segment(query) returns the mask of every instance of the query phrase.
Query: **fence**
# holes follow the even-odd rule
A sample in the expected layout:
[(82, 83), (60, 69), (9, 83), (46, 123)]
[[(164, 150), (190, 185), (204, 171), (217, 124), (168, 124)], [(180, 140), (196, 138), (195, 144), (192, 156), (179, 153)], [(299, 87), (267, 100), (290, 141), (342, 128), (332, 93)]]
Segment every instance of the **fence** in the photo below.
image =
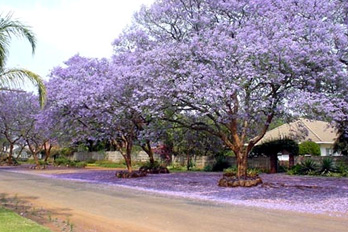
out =
[[(123, 157), (120, 152), (116, 151), (110, 151), (106, 152), (75, 152), (72, 157), (73, 160), (85, 161), (92, 160), (107, 160), (119, 163), (124, 161)], [(270, 157), (257, 157), (255, 158), (248, 158), (248, 168), (257, 168), (265, 170), (270, 170)], [(206, 156), (194, 156), (192, 160), (196, 168), (202, 169), (208, 165), (212, 166), (216, 160), (212, 157)], [(149, 159), (148, 155), (143, 151), (132, 154), (132, 161), (137, 162), (147, 162)], [(314, 156), (310, 157), (298, 156), (295, 159), (295, 164), (301, 163), (304, 160), (309, 158), (318, 163), (329, 156)], [(172, 156), (172, 160), (173, 164), (177, 164), (185, 166), (187, 161), (186, 157), (182, 156)], [(335, 164), (342, 162), (348, 165), (348, 157), (344, 156), (332, 156), (328, 158), (330, 158), (334, 161)], [(230, 166), (237, 166), (237, 161), (235, 157), (227, 157), (226, 159)], [(280, 164), (286, 166), (288, 165), (288, 161), (281, 161)], [(155, 154), (154, 155), (155, 161), (160, 159), (159, 155)]]
[[(105, 152), (75, 152), (72, 157), (72, 160), (84, 161), (93, 160), (107, 160), (118, 163), (124, 161), (124, 159), (120, 152), (116, 151), (109, 151)], [(136, 162), (145, 162), (149, 160), (149, 157), (146, 152), (142, 151), (141, 151), (137, 153), (133, 153), (131, 156), (132, 160)], [(154, 159), (159, 158), (158, 156), (154, 155)]]

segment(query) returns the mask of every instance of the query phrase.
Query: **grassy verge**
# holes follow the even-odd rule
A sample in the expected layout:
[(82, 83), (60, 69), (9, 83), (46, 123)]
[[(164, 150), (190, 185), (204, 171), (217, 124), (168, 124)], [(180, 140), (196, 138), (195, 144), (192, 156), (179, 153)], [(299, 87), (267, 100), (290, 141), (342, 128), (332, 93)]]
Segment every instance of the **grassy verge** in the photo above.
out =
[(94, 161), (93, 163), (89, 162), (87, 162), (87, 166), (92, 167), (96, 167), (113, 168), (126, 168), (126, 165), (122, 163), (116, 163), (109, 161), (103, 160), (99, 160), (101, 161)]
[(38, 224), (28, 219), (24, 218), (13, 212), (9, 210), (2, 208), (0, 208), (0, 231), (3, 232), (14, 232), (12, 231), (21, 232), (50, 232), (50, 230), (41, 226)]

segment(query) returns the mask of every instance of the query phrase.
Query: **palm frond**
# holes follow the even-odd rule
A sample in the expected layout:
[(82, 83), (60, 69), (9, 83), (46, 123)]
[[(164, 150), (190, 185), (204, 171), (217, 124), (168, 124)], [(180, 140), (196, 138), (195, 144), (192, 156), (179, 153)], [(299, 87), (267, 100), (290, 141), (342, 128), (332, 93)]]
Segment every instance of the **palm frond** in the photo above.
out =
[(27, 39), (30, 44), (32, 48), (32, 53), (34, 54), (36, 46), (36, 39), (34, 33), (32, 32), (30, 27), (24, 24), (17, 20), (13, 20), (12, 17), (12, 13), (8, 13), (8, 14), (4, 16), (0, 15), (0, 69), (4, 67), (7, 59), (8, 54), (8, 50), (10, 42), (13, 36), (15, 37)]
[(29, 80), (31, 82), (37, 87), (41, 106), (43, 106), (45, 102), (46, 94), (46, 89), (44, 84), (43, 81), (40, 76), (28, 70), (24, 69), (9, 69), (0, 73), (0, 88), (8, 88), (9, 91), (12, 87), (17, 87), (23, 85), (25, 80)]

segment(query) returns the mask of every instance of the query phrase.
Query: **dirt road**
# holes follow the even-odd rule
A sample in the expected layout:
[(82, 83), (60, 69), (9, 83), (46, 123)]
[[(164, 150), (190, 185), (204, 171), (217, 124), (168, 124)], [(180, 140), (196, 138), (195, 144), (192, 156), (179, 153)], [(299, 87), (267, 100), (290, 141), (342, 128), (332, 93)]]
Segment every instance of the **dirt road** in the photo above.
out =
[(270, 232), (275, 231), (290, 232), (299, 231), (326, 231), (347, 231), (348, 225), (348, 218), (342, 218), (319, 215), (305, 214), (229, 205), (223, 205), (206, 202), (184, 199), (170, 198), (163, 196), (156, 196), (146, 193), (119, 187), (47, 178), (41, 176), (19, 173), (15, 173), (0, 169), (0, 194), (17, 195), (18, 198), (28, 199), (37, 207), (45, 207), (55, 214), (68, 218), (74, 225), (74, 231), (89, 231), (116, 232), (120, 231), (153, 232), (192, 232), (197, 231), (201, 232), (210, 231), (216, 232), (239, 231), (265, 231)]

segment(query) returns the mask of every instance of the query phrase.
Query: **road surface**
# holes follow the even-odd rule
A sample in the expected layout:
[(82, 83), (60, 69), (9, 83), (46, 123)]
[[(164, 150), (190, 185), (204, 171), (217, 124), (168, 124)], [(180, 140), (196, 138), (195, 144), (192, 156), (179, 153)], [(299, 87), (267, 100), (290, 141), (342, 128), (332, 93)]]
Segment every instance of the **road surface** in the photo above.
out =
[(330, 231), (341, 232), (346, 232), (348, 227), (348, 218), (290, 212), (221, 204), (162, 196), (119, 187), (49, 178), (31, 174), (10, 172), (0, 168), (0, 194), (16, 195), (20, 198), (29, 199), (37, 207), (46, 207), (56, 214), (69, 218), (74, 225), (74, 231), (128, 232), (211, 232), (258, 231), (276, 232), (280, 231), (284, 232), (305, 231), (326, 232)]

